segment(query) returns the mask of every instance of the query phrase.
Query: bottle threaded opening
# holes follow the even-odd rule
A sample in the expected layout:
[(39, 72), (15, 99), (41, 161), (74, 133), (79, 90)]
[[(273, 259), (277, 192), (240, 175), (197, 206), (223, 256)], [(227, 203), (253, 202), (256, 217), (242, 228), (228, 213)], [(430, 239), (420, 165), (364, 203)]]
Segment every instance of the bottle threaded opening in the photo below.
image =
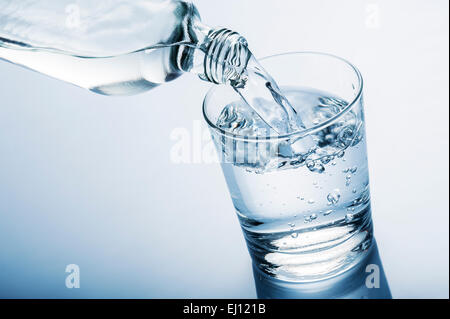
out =
[(249, 60), (251, 56), (247, 42), (243, 37), (236, 32), (225, 28), (221, 28), (212, 31), (208, 36), (210, 42), (207, 48), (207, 53), (204, 62), (204, 70), (208, 81), (218, 84), (230, 83), (235, 86), (245, 80), (243, 77)]

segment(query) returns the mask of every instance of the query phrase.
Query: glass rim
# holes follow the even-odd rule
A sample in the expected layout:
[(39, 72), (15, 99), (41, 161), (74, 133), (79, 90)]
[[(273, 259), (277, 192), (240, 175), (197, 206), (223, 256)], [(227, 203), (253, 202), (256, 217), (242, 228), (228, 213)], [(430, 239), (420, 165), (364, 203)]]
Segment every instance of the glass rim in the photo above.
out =
[(293, 51), (289, 52), (281, 53), (263, 57), (257, 61), (263, 61), (272, 58), (280, 57), (288, 55), (318, 55), (333, 58), (343, 62), (353, 70), (357, 76), (359, 87), (357, 93), (350, 103), (341, 111), (332, 117), (320, 123), (309, 128), (304, 129), (285, 134), (278, 135), (254, 136), (242, 135), (228, 132), (219, 127), (208, 118), (206, 110), (208, 101), (215, 92), (222, 87), (219, 85), (215, 85), (208, 90), (203, 100), (202, 110), (203, 116), (209, 126), (221, 134), (233, 139), (249, 141), (274, 140), (298, 139), (322, 130), (331, 125), (348, 112), (361, 97), (363, 89), (363, 79), (361, 74), (357, 67), (345, 59), (335, 55), (327, 53), (311, 51)]

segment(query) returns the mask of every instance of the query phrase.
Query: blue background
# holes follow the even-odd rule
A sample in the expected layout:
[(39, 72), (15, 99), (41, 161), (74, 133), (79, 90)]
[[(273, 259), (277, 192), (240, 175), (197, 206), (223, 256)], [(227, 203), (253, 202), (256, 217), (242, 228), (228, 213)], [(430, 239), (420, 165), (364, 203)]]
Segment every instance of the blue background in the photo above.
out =
[[(189, 74), (144, 94), (130, 97), (104, 97), (10, 64), (0, 60), (0, 297), (31, 298), (58, 297), (196, 298), (255, 297), (251, 264), (219, 165), (206, 163), (174, 164), (169, 154), (175, 142), (170, 137), (175, 128), (185, 128), (192, 134), (197, 121), (202, 121), (201, 108), (202, 99), (210, 85)], [(393, 296), (399, 298), (448, 298), (448, 127), (448, 1), (214, 1), (195, 1), (206, 24), (227, 26), (238, 31), (247, 38), (255, 55), (264, 56), (282, 52), (308, 50), (329, 52), (346, 58), (359, 67), (365, 79), (366, 114), (374, 225), (380, 253)], [(65, 267), (69, 264), (80, 265), (81, 289), (65, 288)]]

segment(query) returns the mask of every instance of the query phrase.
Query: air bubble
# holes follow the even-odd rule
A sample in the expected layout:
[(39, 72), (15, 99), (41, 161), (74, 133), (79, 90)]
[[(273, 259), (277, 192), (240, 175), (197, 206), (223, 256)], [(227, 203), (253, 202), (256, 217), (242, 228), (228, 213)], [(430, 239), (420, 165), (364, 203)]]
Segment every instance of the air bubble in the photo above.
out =
[(323, 215), (323, 216), (327, 216), (330, 215), (333, 211), (334, 210), (328, 210), (324, 212)]
[(349, 174), (346, 176), (346, 181), (345, 185), (348, 186), (351, 184), (351, 180), (352, 176), (353, 175)]
[(313, 213), (314, 214), (311, 214), (307, 216), (305, 216), (304, 221), (306, 223), (310, 222), (316, 219), (317, 218), (317, 214)]
[(314, 162), (315, 161), (308, 161), (306, 165), (308, 169), (312, 172), (323, 173), (325, 171), (325, 167), (322, 164)]
[(325, 167), (321, 164), (317, 164), (319, 165), (316, 165), (316, 172), (321, 173), (325, 171)]
[(340, 194), (340, 190), (339, 189), (335, 189), (327, 195), (327, 198), (328, 202), (332, 204), (332, 205), (336, 205), (338, 202), (341, 196)]

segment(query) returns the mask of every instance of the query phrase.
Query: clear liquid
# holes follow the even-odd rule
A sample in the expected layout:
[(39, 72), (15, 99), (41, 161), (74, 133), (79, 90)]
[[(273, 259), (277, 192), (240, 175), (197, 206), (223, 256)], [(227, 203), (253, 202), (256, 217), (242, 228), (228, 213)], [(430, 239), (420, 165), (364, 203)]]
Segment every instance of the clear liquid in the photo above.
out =
[[(294, 281), (312, 280), (341, 271), (360, 257), (360, 253), (370, 245), (371, 237), (370, 200), (364, 124), (361, 113), (354, 110), (346, 110), (347, 102), (324, 92), (305, 88), (287, 87), (282, 90), (293, 106), (307, 128), (312, 127), (342, 113), (335, 123), (311, 135), (309, 139), (279, 140), (269, 142), (263, 139), (270, 130), (266, 123), (240, 101), (227, 105), (218, 120), (217, 125), (228, 132), (261, 139), (256, 141), (246, 140), (234, 140), (212, 133), (222, 156), (224, 174), (253, 259), (260, 269), (280, 279)], [(302, 152), (295, 151), (302, 148)]]
[(244, 78), (243, 83), (235, 84), (231, 83), (234, 87), (235, 91), (240, 95), (243, 101), (258, 115), (259, 119), (265, 123), (267, 128), (271, 130), (270, 134), (285, 134), (305, 128), (301, 120), (296, 111), (281, 91), (276, 82), (264, 68), (259, 63), (253, 55), (249, 61), (245, 72), (241, 78)]
[(2, 42), (0, 38), (0, 57), (39, 72), (100, 94), (109, 95), (131, 95), (149, 90), (161, 84), (176, 78), (183, 73), (169, 64), (172, 46), (147, 48), (124, 54), (102, 57), (78, 56), (61, 51), (29, 47), (24, 44), (20, 45)]

